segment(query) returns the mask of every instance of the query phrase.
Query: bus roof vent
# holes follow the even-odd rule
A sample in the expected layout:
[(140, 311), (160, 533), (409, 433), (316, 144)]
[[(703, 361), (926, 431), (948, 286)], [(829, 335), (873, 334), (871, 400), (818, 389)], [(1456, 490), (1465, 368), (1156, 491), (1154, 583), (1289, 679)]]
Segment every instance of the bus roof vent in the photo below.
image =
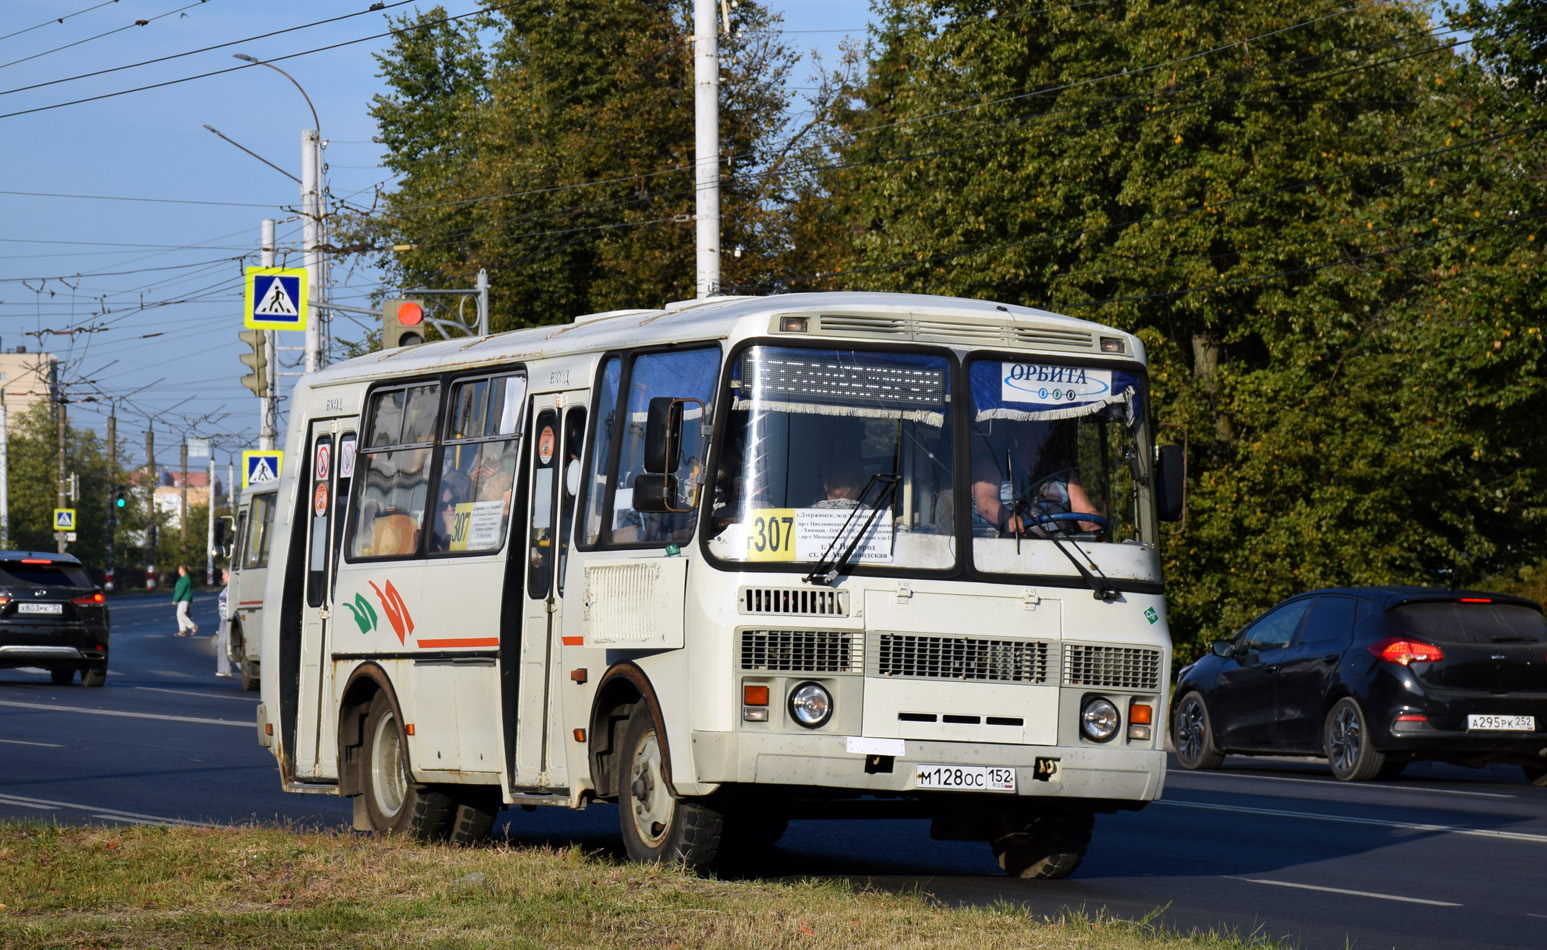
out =
[(895, 317), (849, 314), (822, 314), (819, 319), (819, 332), (906, 338), (909, 334), (908, 318), (904, 317)]
[(745, 587), (740, 590), (739, 602), (740, 613), (747, 615), (802, 616), (815, 617), (848, 617), (848, 592), (829, 589), (795, 588)]
[(1044, 347), (1070, 350), (1089, 351), (1097, 348), (1092, 333), (1083, 330), (1040, 327), (1014, 327), (1012, 331), (1014, 342)]
[(915, 340), (948, 344), (1001, 345), (1006, 342), (1005, 328), (1000, 325), (919, 319), (915, 323)]

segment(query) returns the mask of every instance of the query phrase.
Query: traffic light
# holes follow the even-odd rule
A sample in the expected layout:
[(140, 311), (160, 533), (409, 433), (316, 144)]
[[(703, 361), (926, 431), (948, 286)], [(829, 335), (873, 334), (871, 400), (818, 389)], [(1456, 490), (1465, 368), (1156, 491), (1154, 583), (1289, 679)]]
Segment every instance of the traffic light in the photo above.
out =
[(115, 486), (113, 500), (113, 507), (115, 512), (124, 510), (127, 505), (127, 492), (123, 485)]
[(249, 329), (239, 332), (239, 338), (251, 347), (251, 352), (239, 355), (241, 362), (252, 369), (252, 373), (241, 378), (241, 384), (261, 397), (267, 395), (267, 376), (268, 358), (265, 331)]
[(382, 349), (387, 349), (424, 343), (425, 306), (423, 300), (404, 298), (395, 298), (384, 301), (382, 309), (383, 326)]

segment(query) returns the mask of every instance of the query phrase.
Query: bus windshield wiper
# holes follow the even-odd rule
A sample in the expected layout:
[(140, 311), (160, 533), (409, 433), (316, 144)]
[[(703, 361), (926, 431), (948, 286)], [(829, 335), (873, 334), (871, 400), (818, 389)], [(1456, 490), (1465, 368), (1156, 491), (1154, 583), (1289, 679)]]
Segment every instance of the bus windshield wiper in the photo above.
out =
[[(1037, 519), (1039, 512), (1034, 510), (1023, 516), (1023, 521), (1028, 518), (1037, 522), (1045, 538), (1053, 542), (1055, 546), (1068, 559), (1088, 585), (1092, 588), (1095, 598), (1104, 602), (1117, 600), (1118, 594), (1095, 562), (1090, 560), (1089, 570), (1072, 551), (1065, 546), (1071, 542), (1059, 536), (1063, 533), (1065, 522), (1055, 520), (1051, 518)], [(1021, 534), (1018, 530), (1016, 535), (1018, 547)]]
[[(861, 541), (869, 532), (875, 521), (890, 503), (890, 499), (900, 482), (900, 475), (894, 472), (873, 474), (860, 493), (858, 501), (841, 528), (827, 548), (819, 561), (803, 579), (807, 583), (820, 583), (831, 585), (846, 569)], [(879, 482), (881, 486), (874, 505), (860, 528), (852, 537), (840, 556), (835, 560), (831, 560), (833, 552), (864, 507), (864, 500)]]

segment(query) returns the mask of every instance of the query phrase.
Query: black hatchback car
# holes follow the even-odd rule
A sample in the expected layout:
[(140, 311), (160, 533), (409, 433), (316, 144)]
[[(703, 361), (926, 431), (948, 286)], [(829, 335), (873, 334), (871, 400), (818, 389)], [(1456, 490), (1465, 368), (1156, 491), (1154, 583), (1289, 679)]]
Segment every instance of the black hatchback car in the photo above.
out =
[(1338, 780), (1359, 780), (1396, 775), (1411, 760), (1439, 760), (1477, 767), (1492, 762), (1518, 763), (1533, 783), (1547, 786), (1547, 622), (1538, 603), (1508, 595), (1409, 587), (1362, 587), (1319, 590), (1285, 600), (1254, 620), (1232, 639), (1215, 641), (1209, 654), (1180, 670), (1171, 708), (1171, 737), (1181, 765), (1190, 769), (1218, 768), (1226, 754), (1324, 755)]
[(35, 667), (48, 669), (55, 684), (69, 684), (80, 670), (82, 685), (98, 687), (105, 685), (110, 631), (109, 612), (102, 591), (91, 581), (77, 558), (64, 553), (0, 551), (0, 668)]

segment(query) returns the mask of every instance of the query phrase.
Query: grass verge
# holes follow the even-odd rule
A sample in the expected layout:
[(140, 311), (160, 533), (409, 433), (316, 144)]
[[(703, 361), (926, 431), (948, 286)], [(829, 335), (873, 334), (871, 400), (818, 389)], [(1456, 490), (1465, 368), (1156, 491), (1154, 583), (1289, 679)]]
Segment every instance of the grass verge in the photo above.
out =
[(670, 869), (623, 864), (571, 851), (516, 849), (500, 845), (463, 849), (349, 834), (267, 828), (59, 827), (0, 822), (0, 948), (124, 948), (585, 947), (844, 948), (1036, 948), (1040, 950), (1150, 950), (1180, 948), (1265, 950), (1275, 944), (1223, 935), (1179, 935), (1145, 925), (1072, 916), (1049, 920), (1007, 903), (985, 908), (952, 908), (927, 898), (872, 891), (841, 880), (727, 882), (693, 877)]

